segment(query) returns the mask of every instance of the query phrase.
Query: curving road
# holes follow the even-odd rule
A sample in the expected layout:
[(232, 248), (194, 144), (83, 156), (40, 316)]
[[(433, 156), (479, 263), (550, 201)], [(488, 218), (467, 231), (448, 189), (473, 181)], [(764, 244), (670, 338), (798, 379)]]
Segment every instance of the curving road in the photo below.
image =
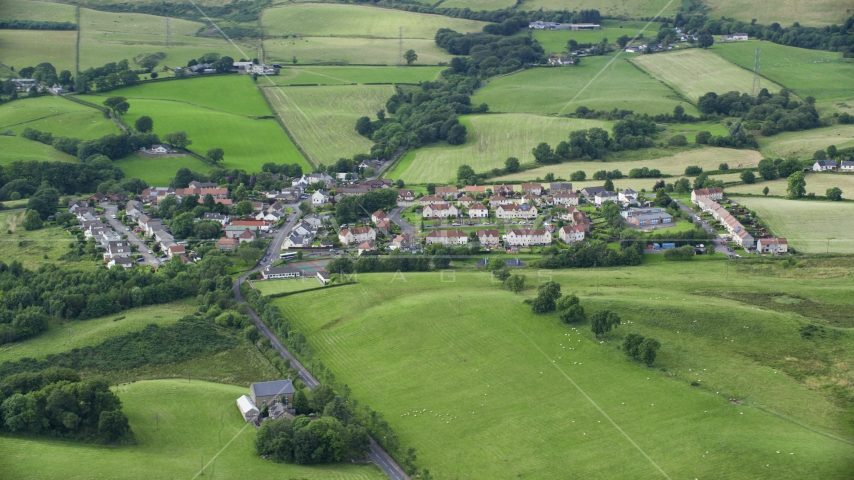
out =
[[(246, 280), (249, 275), (278, 260), (282, 245), (299, 218), (299, 210), (295, 203), (294, 213), (287, 223), (280, 227), (271, 240), (264, 257), (268, 259), (266, 263), (258, 263), (233, 283), (235, 297), (238, 302), (246, 302), (239, 289), (240, 284)], [(279, 351), (281, 356), (290, 360), (291, 366), (297, 369), (299, 379), (310, 389), (317, 388), (321, 384), (311, 373), (282, 343), (260, 318), (250, 306), (248, 313), (261, 333), (271, 340), (271, 344)], [(410, 478), (396, 462), (376, 443), (374, 439), (370, 437), (370, 449), (368, 455), (371, 460), (375, 463), (393, 480), (410, 480)]]

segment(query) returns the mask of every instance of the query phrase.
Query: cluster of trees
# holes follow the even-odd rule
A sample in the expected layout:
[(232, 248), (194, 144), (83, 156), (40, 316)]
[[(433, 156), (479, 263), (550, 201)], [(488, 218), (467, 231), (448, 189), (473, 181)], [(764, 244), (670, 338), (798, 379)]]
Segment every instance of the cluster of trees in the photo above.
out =
[(28, 20), (14, 20), (0, 19), (0, 29), (27, 30), (57, 30), (64, 31), (77, 29), (77, 25), (73, 23), (69, 22), (44, 21)]
[(49, 132), (43, 132), (27, 127), (20, 135), (25, 138), (41, 142), (67, 154), (76, 156), (82, 161), (87, 162), (96, 160), (90, 157), (102, 156), (112, 160), (122, 158), (143, 147), (148, 148), (155, 143), (160, 143), (159, 137), (153, 133), (131, 133), (111, 134), (92, 140), (84, 140), (66, 137), (55, 137)]
[(658, 178), (662, 176), (662, 175), (659, 169), (650, 169), (647, 167), (640, 168), (634, 168), (629, 171), (628, 178)]
[(639, 359), (644, 362), (647, 366), (651, 366), (657, 357), (657, 353), (661, 346), (660, 342), (653, 338), (646, 338), (641, 335), (634, 333), (630, 333), (625, 338), (622, 347), (627, 356), (634, 360)]
[(540, 63), (545, 59), (544, 51), (539, 44), (527, 36), (518, 36), (508, 37), (483, 33), (472, 33), (462, 34), (453, 30), (444, 28), (438, 30), (435, 37), (436, 44), (453, 55), (469, 55), (469, 58), (455, 57), (450, 64), (455, 73), (462, 73), (468, 76), (484, 78), (513, 71), (523, 67), (527, 64)]
[(327, 270), (332, 273), (341, 273), (345, 274), (356, 273), (385, 272), (404, 272), (425, 271), (429, 270), (430, 264), (429, 258), (423, 255), (414, 255), (398, 251), (394, 251), (387, 255), (380, 256), (378, 252), (366, 252), (362, 255), (354, 262), (346, 257), (338, 258), (330, 262), (327, 266)]
[(766, 89), (762, 89), (759, 95), (755, 97), (737, 92), (730, 92), (720, 95), (710, 92), (700, 97), (697, 108), (703, 113), (708, 115), (717, 114), (742, 118), (748, 128), (754, 130), (761, 130), (762, 135), (770, 136), (783, 131), (795, 131), (816, 128), (821, 126), (819, 114), (814, 105), (815, 101), (814, 97), (806, 97), (804, 104), (790, 97), (788, 90), (783, 90), (778, 94), (770, 94)]
[(231, 280), (225, 274), (224, 263), (204, 260), (196, 264), (183, 265), (178, 262), (171, 262), (154, 272), (143, 269), (82, 270), (70, 268), (63, 268), (49, 264), (43, 265), (36, 271), (26, 270), (17, 260), (7, 264), (0, 260), (0, 289), (5, 293), (0, 300), (0, 344), (22, 339), (39, 333), (47, 328), (49, 319), (86, 319), (113, 314), (126, 309), (148, 305), (166, 303), (174, 300), (221, 290), (231, 292)]
[(196, 59), (192, 59), (187, 63), (187, 67), (192, 67), (201, 64), (210, 64), (213, 69), (220, 73), (227, 73), (231, 72), (235, 60), (229, 56), (222, 56), (218, 53), (207, 53)]
[(357, 3), (367, 3), (386, 8), (391, 8), (413, 12), (435, 14), (452, 17), (496, 23), (502, 23), (515, 18), (517, 23), (522, 23), (522, 28), (527, 27), (529, 22), (538, 21), (543, 21), (563, 23), (601, 23), (602, 16), (597, 9), (589, 9), (577, 11), (561, 10), (544, 10), (518, 11), (515, 6), (497, 10), (473, 10), (469, 8), (445, 8), (438, 4), (433, 5), (419, 2), (415, 0), (357, 0)]
[[(609, 111), (603, 110), (593, 110), (585, 106), (580, 106), (575, 110), (574, 115), (579, 118), (615, 120), (620, 120), (635, 115), (633, 111), (615, 108)], [(663, 123), (689, 123), (697, 121), (699, 119), (686, 113), (683, 106), (677, 104), (672, 114), (658, 114), (651, 117), (654, 122)]]
[(664, 257), (666, 260), (681, 261), (685, 261), (690, 260), (694, 257), (695, 253), (694, 247), (690, 245), (686, 245), (681, 247), (666, 250), (664, 253)]
[(380, 209), (386, 210), (394, 207), (397, 203), (397, 191), (394, 189), (380, 189), (360, 195), (347, 195), (337, 201), (335, 208), (335, 219), (340, 224), (355, 222), (358, 218), (370, 217), (370, 214)]
[(560, 283), (549, 281), (540, 285), (537, 290), (537, 297), (526, 301), (531, 307), (533, 313), (541, 314), (556, 311), (562, 322), (568, 324), (579, 323), (588, 319), (584, 309), (581, 305), (578, 297), (572, 294), (566, 296), (562, 296)]
[(24, 433), (48, 435), (69, 438), (81, 438), (96, 435), (103, 441), (112, 442), (125, 437), (130, 431), (128, 421), (121, 409), (121, 403), (117, 395), (111, 390), (107, 381), (101, 378), (82, 379), (76, 371), (65, 368), (51, 368), (37, 373), (22, 373), (8, 376), (0, 380), (0, 429), (13, 433)]
[[(719, 147), (740, 148), (758, 148), (758, 143), (753, 134), (747, 134), (744, 126), (741, 121), (737, 121), (730, 125), (727, 136), (714, 136), (708, 131), (702, 131), (698, 132), (695, 138), (695, 143)], [(687, 140), (682, 136), (683, 141), (682, 144), (687, 144)]]
[(642, 260), (642, 253), (632, 249), (624, 249), (619, 252), (610, 249), (603, 243), (589, 245), (581, 243), (577, 243), (569, 248), (560, 250), (556, 247), (552, 247), (544, 251), (543, 256), (538, 262), (539, 267), (548, 269), (609, 267), (622, 266), (635, 266), (640, 264)]
[(78, 74), (73, 83), (73, 90), (79, 93), (88, 93), (93, 87), (100, 91), (106, 90), (121, 86), (132, 86), (140, 81), (138, 73), (130, 68), (130, 63), (126, 58), (118, 62), (110, 62), (100, 67), (92, 67)]
[(612, 128), (613, 137), (609, 136), (608, 132), (600, 128), (574, 131), (569, 134), (569, 141), (561, 141), (555, 149), (545, 142), (541, 143), (531, 151), (538, 163), (550, 164), (559, 163), (565, 160), (575, 160), (579, 159), (587, 161), (598, 159), (604, 157), (608, 151), (631, 150), (650, 147), (653, 143), (652, 136), (657, 132), (657, 127), (654, 121), (647, 115), (641, 116), (630, 116), (616, 122)]
[(680, 27), (688, 33), (703, 34), (730, 34), (743, 31), (753, 38), (770, 41), (774, 43), (801, 48), (816, 49), (842, 52), (843, 57), (849, 58), (854, 57), (854, 16), (849, 17), (842, 25), (832, 25), (821, 27), (805, 27), (796, 22), (791, 27), (783, 27), (777, 22), (767, 25), (758, 24), (755, 20), (749, 23), (727, 18), (713, 19), (703, 15), (686, 15), (679, 13), (674, 19), (673, 27)]
[(45, 184), (50, 187), (56, 189), (60, 195), (101, 191), (103, 186), (110, 185), (119, 185), (135, 191), (140, 181), (136, 179), (129, 179), (123, 180), (124, 173), (106, 157), (96, 157), (85, 163), (18, 161), (0, 166), (0, 201), (9, 200), (16, 200), (31, 196)]
[(812, 162), (808, 161), (803, 163), (799, 160), (794, 158), (784, 159), (779, 158), (775, 159), (765, 158), (758, 163), (758, 171), (764, 180), (773, 180), (779, 178), (787, 178), (793, 174), (811, 166)]

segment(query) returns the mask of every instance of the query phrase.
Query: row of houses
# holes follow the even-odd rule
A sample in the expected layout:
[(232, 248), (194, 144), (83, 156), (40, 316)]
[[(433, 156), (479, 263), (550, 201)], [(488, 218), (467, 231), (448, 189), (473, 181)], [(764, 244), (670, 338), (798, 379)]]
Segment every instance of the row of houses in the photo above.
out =
[(101, 217), (94, 207), (90, 207), (88, 201), (71, 201), (67, 207), (67, 211), (76, 216), (78, 223), (78, 228), (83, 232), (86, 239), (94, 239), (100, 248), (104, 249), (103, 259), (107, 264), (108, 269), (118, 266), (125, 268), (133, 267), (134, 261), (129, 258), (133, 253), (130, 244), (127, 240), (123, 240), (110, 226), (101, 221)]
[[(552, 235), (545, 229), (509, 229), (503, 237), (498, 230), (494, 229), (476, 230), (479, 245), (486, 247), (498, 247), (503, 242), (509, 247), (525, 247), (550, 245), (552, 241)], [(470, 239), (468, 234), (460, 230), (433, 230), (424, 237), (426, 245), (440, 244), (450, 246), (467, 245)]]
[(812, 167), (811, 170), (815, 172), (838, 171), (849, 173), (854, 172), (854, 161), (841, 161), (838, 166), (836, 160), (829, 159), (831, 160), (820, 160), (815, 162)]
[(569, 23), (534, 21), (536, 22), (530, 22), (528, 28), (534, 30), (568, 30), (573, 31), (596, 30), (600, 30), (601, 28), (600, 24), (581, 23), (577, 24)]
[(691, 195), (692, 201), (704, 212), (708, 213), (728, 231), (734, 242), (743, 248), (750, 249), (755, 246), (755, 239), (740, 222), (740, 221), (718, 203), (722, 198), (722, 189), (718, 188), (708, 189), (694, 190)]

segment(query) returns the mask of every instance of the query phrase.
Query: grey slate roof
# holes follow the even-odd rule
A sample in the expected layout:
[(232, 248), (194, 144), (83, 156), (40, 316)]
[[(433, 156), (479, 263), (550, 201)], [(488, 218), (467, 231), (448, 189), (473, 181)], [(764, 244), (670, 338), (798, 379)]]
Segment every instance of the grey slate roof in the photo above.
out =
[(279, 380), (275, 381), (253, 383), (250, 388), (254, 391), (256, 397), (261, 396), (272, 396), (284, 394), (293, 394), (295, 391), (291, 380)]

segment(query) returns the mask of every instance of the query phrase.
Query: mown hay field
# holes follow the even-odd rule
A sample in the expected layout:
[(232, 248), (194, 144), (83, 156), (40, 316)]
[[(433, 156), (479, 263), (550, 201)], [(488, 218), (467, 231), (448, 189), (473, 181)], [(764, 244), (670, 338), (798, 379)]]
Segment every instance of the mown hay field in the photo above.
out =
[(51, 146), (23, 138), (14, 136), (0, 136), (0, 165), (4, 165), (16, 161), (59, 161), (76, 162), (77, 158), (66, 154), (55, 149)]
[[(547, 173), (554, 173), (556, 177), (569, 179), (571, 173), (580, 170), (586, 173), (589, 180), (596, 171), (605, 170), (610, 171), (618, 169), (626, 176), (631, 169), (647, 167), (651, 169), (659, 169), (663, 174), (674, 175), (683, 175), (687, 166), (700, 166), (706, 171), (717, 170), (720, 163), (728, 163), (729, 168), (747, 168), (757, 166), (762, 157), (759, 153), (754, 151), (708, 147), (700, 149), (694, 149), (665, 157), (628, 161), (587, 162), (577, 161), (539, 167), (534, 169), (498, 177), (495, 181), (508, 180), (531, 180), (537, 178), (544, 178)], [(671, 182), (676, 179), (667, 179)]]
[[(396, 65), (398, 56), (398, 40), (386, 38), (338, 37), (304, 37), (290, 38), (275, 38), (264, 40), (263, 44), (267, 62), (273, 63), (292, 64), (294, 56), (297, 60), (297, 65), (326, 64), (387, 65)], [(435, 65), (441, 62), (448, 62), (453, 57), (444, 50), (438, 47), (432, 39), (403, 39), (404, 50), (412, 49), (416, 51), (418, 56), (417, 65)]]
[(76, 23), (75, 7), (71, 5), (30, 0), (4, 0), (0, 5), (0, 18), (7, 20), (27, 20), (42, 21), (65, 22)]
[[(854, 253), (854, 203), (822, 201), (797, 201), (780, 198), (756, 197), (739, 197), (732, 194), (729, 198), (757, 212), (760, 219), (777, 236), (786, 238), (790, 246), (803, 253)], [(809, 182), (807, 186), (808, 191), (812, 191)], [(730, 195), (730, 188), (726, 191)], [(847, 191), (854, 193), (851, 189)]]
[[(432, 66), (416, 67), (376, 66), (316, 66), (304, 67), (294, 66), (281, 69), (279, 75), (267, 77), (277, 85), (334, 84), (397, 83), (417, 83), (436, 80), (441, 72), (447, 67)], [(266, 81), (259, 80), (261, 85), (267, 85)]]
[[(699, 97), (709, 92), (721, 94), (731, 91), (736, 91), (744, 93), (751, 93), (753, 82), (753, 74), (713, 53), (703, 49), (695, 48), (687, 50), (632, 57), (632, 61), (670, 85), (693, 101), (697, 101)], [(781, 89), (778, 85), (770, 84), (766, 81), (763, 87), (774, 93)]]
[(787, 132), (759, 139), (760, 149), (765, 156), (776, 158), (796, 157), (801, 158), (811, 158), (815, 151), (824, 150), (831, 145), (835, 145), (838, 149), (854, 147), (854, 125), (836, 125), (828, 127), (798, 132)]
[(433, 39), (438, 29), (449, 28), (463, 33), (481, 31), (486, 22), (415, 13), (396, 10), (354, 5), (328, 4), (294, 4), (281, 7), (264, 9), (262, 19), (262, 24), (266, 34), (271, 36), (294, 35), (317, 37), (341, 37), (350, 36), (375, 38), (398, 39), (399, 27), (403, 27), (403, 38)]
[(723, 16), (747, 22), (757, 18), (758, 23), (769, 25), (776, 22), (784, 26), (790, 26), (796, 22), (806, 26), (822, 26), (832, 24), (844, 24), (845, 20), (854, 12), (851, 8), (851, 3), (846, 0), (817, 0), (806, 2), (795, 0), (779, 0), (772, 2), (756, 2), (748, 0), (706, 0), (705, 5), (710, 8), (709, 18), (719, 18)]
[(717, 43), (709, 49), (727, 60), (752, 71), (754, 64), (756, 48), (761, 48), (761, 63), (762, 87), (766, 87), (769, 79), (792, 90), (800, 97), (813, 96), (819, 102), (834, 102), (854, 99), (854, 94), (851, 87), (851, 78), (854, 78), (854, 64), (843, 60), (840, 53), (790, 47), (767, 42), (750, 41), (744, 42)]
[(368, 153), (373, 142), (369, 139), (361, 136), (355, 130), (355, 124), (358, 118), (365, 116), (374, 117), (393, 93), (393, 87), (389, 85), (366, 85), (358, 86), (288, 87), (267, 87), (262, 90), (312, 164), (324, 163), (328, 165), (343, 157), (351, 157), (357, 153)]
[(119, 128), (112, 120), (104, 118), (102, 112), (96, 109), (54, 96), (45, 96), (31, 99), (21, 99), (0, 106), (0, 131), (10, 130), (17, 135), (27, 128), (31, 128), (44, 132), (51, 132), (54, 137), (70, 137), (84, 139), (93, 139), (106, 135), (119, 133)]
[[(339, 382), (348, 384), (354, 397), (383, 413), (404, 444), (417, 448), (419, 462), (438, 478), (554, 478), (569, 472), (583, 478), (615, 478), (627, 475), (640, 478), (700, 478), (713, 477), (844, 478), (849, 475), (854, 445), (823, 435), (827, 433), (849, 439), (853, 431), (844, 411), (827, 393), (807, 386), (821, 374), (814, 368), (799, 382), (795, 376), (811, 353), (829, 355), (822, 363), (850, 379), (850, 364), (829, 366), (852, 357), (843, 346), (852, 336), (842, 328), (819, 344), (802, 339), (798, 330), (806, 321), (798, 314), (736, 302), (728, 292), (751, 291), (753, 301), (774, 294), (807, 296), (823, 307), (839, 309), (851, 281), (850, 272), (831, 284), (821, 279), (810, 279), (811, 269), (772, 275), (738, 269), (712, 260), (699, 269), (689, 263), (613, 269), (533, 272), (520, 269), (529, 285), (520, 296), (503, 289), (482, 272), (408, 273), (392, 282), (392, 274), (359, 274), (358, 284), (274, 300)], [(627, 322), (600, 339), (594, 339), (587, 324), (563, 326), (555, 314), (535, 315), (523, 301), (536, 295), (536, 285), (548, 278), (561, 284), (563, 293), (577, 293), (588, 314), (609, 307)], [(630, 361), (616, 348), (628, 332), (654, 337), (663, 345), (652, 369)], [(621, 458), (621, 462), (603, 462), (601, 458)]]
[[(444, 8), (468, 8), (474, 11), (485, 10), (497, 10), (511, 7), (517, 3), (513, 0), (448, 0), (443, 2), (439, 5)], [(431, 2), (423, 2), (427, 4)]]
[(0, 30), (0, 62), (8, 66), (14, 67), (16, 71), (29, 66), (34, 67), (40, 63), (47, 62), (52, 64), (58, 71), (69, 70), (73, 73), (75, 65), (75, 47), (76, 31), (4, 30)]
[(612, 57), (587, 57), (576, 67), (535, 68), (492, 80), (472, 97), (472, 104), (487, 103), (493, 112), (515, 112), (549, 114), (574, 112), (580, 105), (597, 110), (627, 109), (640, 113), (656, 114), (672, 112), (676, 105), (683, 105), (687, 114), (698, 115), (696, 109), (657, 79), (637, 68), (621, 57), (603, 70)]
[(534, 162), (532, 149), (542, 142), (546, 142), (555, 147), (560, 141), (567, 140), (571, 131), (596, 127), (610, 129), (610, 123), (597, 120), (588, 120), (553, 117), (525, 114), (488, 114), (463, 116), (460, 121), (468, 128), (468, 137), (465, 144), (457, 146), (442, 144), (426, 147), (409, 152), (388, 175), (392, 179), (402, 178), (406, 183), (452, 182), (456, 180), (457, 169), (464, 164), (471, 166), (476, 172), (483, 172), (496, 168), (503, 168), (505, 160), (509, 157), (516, 157), (523, 163)]
[(172, 478), (190, 479), (198, 474), (200, 478), (239, 478), (248, 474), (268, 478), (290, 478), (350, 480), (376, 480), (384, 477), (376, 466), (345, 463), (320, 466), (305, 466), (282, 464), (260, 458), (255, 453), (253, 443), (257, 429), (243, 421), (235, 403), (238, 397), (248, 393), (248, 388), (193, 380), (189, 383), (185, 379), (140, 381), (121, 385), (115, 388), (138, 444), (130, 446), (103, 446), (43, 438), (0, 435), (0, 466), (6, 479), (44, 478), (97, 479), (123, 478), (128, 479)]

